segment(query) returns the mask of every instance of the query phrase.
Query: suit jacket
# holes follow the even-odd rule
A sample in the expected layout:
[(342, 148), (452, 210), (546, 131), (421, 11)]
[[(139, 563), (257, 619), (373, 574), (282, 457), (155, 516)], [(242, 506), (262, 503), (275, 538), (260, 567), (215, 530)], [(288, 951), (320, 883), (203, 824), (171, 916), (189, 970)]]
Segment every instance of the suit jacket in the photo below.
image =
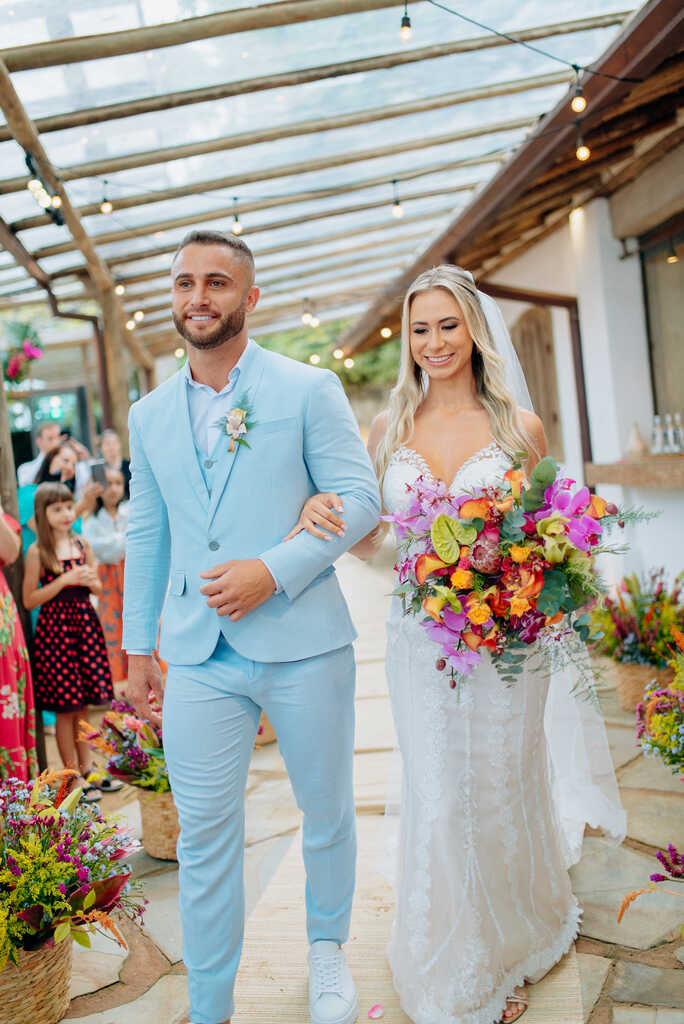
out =
[[(211, 656), (221, 631), (234, 650), (252, 660), (268, 662), (299, 660), (345, 646), (356, 635), (333, 568), (333, 561), (376, 526), (381, 509), (377, 480), (337, 375), (264, 350), (254, 343), (244, 356), (234, 406), (247, 402), (254, 422), (245, 435), (250, 447), (237, 445), (231, 454), (227, 435), (210, 494), (201, 470), (191, 430), (184, 373), (179, 372), (131, 407), (129, 420), (132, 480), (125, 572), (123, 648), (155, 650), (161, 614), (160, 656), (173, 664), (199, 664)], [(207, 606), (199, 573), (229, 560), (263, 557), (283, 589), (236, 623)], [(303, 532), (287, 543), (283, 541), (311, 494), (335, 490), (343, 500), (346, 535), (326, 542)]]

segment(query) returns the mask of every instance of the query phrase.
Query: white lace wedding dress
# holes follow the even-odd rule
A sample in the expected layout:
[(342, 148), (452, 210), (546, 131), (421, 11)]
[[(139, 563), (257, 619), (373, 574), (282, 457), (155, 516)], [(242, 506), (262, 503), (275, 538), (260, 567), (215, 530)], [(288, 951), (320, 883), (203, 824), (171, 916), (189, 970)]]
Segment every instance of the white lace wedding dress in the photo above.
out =
[[(538, 980), (566, 953), (576, 936), (581, 912), (571, 890), (567, 869), (570, 856), (552, 795), (550, 762), (544, 726), (550, 672), (526, 670), (512, 687), (502, 682), (488, 656), (457, 692), (450, 688), (447, 673), (434, 668), (440, 651), (413, 615), (403, 616), (399, 599), (394, 597), (388, 623), (387, 674), (402, 764), (399, 830), (395, 883), (396, 914), (388, 953), (402, 1008), (415, 1024), (490, 1024), (501, 1019), (508, 995), (527, 979)], [(406, 485), (431, 472), (421, 456), (404, 445), (393, 454), (383, 482), (385, 508), (393, 514), (407, 507)], [(456, 494), (498, 480), (512, 463), (494, 441), (462, 465), (449, 489)], [(622, 820), (616, 788), (608, 791), (613, 800), (613, 831), (619, 834)]]

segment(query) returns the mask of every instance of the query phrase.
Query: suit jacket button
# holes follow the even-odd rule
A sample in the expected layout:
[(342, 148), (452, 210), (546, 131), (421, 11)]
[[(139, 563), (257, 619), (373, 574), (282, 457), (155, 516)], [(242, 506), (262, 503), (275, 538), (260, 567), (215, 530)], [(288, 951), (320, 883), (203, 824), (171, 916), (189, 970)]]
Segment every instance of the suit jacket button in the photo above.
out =
[(211, 459), (206, 459), (204, 462), (204, 467), (208, 469), (212, 468), (215, 462)]
[(213, 540), (211, 541), (210, 541), (208, 546), (210, 550), (214, 551), (218, 550), (220, 545), (217, 541)]

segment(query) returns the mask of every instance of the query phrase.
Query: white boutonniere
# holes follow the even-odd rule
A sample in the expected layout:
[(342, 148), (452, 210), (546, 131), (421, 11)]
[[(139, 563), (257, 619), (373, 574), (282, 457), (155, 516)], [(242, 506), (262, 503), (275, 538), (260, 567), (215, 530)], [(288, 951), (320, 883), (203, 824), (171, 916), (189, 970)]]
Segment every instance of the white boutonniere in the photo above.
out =
[(255, 425), (251, 418), (251, 411), (245, 395), (238, 406), (232, 409), (224, 416), (219, 419), (214, 425), (225, 431), (230, 439), (229, 450), (232, 454), (235, 449), (235, 445), (240, 444), (250, 448), (249, 442), (245, 439), (249, 429)]

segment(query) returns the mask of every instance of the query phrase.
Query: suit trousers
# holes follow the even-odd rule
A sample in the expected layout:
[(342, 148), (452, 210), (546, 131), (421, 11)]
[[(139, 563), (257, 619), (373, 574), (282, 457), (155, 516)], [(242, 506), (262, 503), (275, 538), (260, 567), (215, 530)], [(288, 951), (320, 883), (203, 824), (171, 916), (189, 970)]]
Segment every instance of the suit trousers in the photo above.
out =
[(303, 854), (306, 871), (306, 911), (309, 943), (323, 938), (343, 943), (348, 937), (355, 878), (356, 840), (353, 776), (355, 662), (351, 645), (296, 662), (264, 663), (244, 659), (221, 637), (211, 657), (200, 665), (170, 665), (163, 703), (164, 748), (180, 824), (178, 847), (180, 906), (183, 934), (183, 957), (187, 968), (192, 1021), (196, 1024), (220, 1024), (234, 1013), (233, 988), (242, 949), (244, 922), (243, 854), (245, 838), (244, 794), (250, 761), (262, 708), (274, 726), (303, 821)]

